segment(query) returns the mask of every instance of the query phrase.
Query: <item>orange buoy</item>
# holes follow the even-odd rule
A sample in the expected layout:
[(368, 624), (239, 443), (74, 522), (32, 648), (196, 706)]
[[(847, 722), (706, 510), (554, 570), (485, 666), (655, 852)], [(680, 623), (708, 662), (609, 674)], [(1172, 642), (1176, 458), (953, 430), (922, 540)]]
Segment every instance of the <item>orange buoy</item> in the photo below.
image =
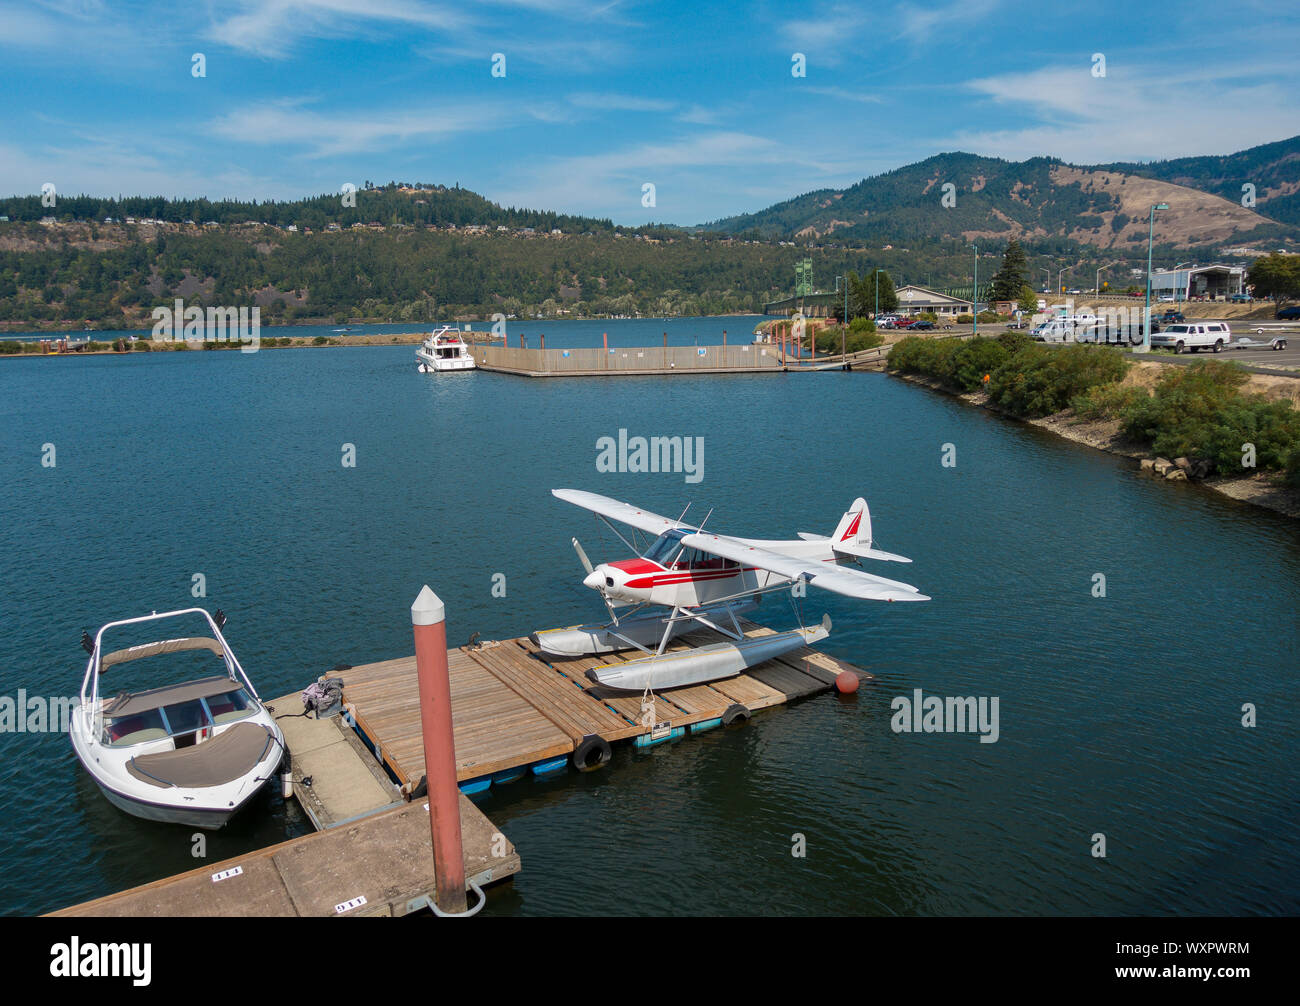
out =
[(837, 676), (835, 680), (835, 687), (840, 694), (851, 694), (857, 691), (860, 683), (857, 675), (849, 671), (842, 671)]

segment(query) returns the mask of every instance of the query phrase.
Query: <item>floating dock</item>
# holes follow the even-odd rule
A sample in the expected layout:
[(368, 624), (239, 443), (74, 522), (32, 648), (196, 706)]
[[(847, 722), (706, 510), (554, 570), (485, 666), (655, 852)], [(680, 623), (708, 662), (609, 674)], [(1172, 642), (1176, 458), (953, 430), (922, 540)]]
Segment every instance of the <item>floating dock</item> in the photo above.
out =
[(634, 376), (680, 374), (715, 374), (780, 373), (797, 370), (868, 369), (872, 366), (881, 367), (890, 347), (884, 346), (844, 356), (840, 354), (798, 358), (782, 351), (777, 343), (753, 343), (737, 345), (551, 349), (510, 346), (473, 346), (472, 353), (479, 369), (525, 377)]
[[(871, 676), (837, 659), (805, 647), (732, 678), (654, 693), (653, 715), (647, 720), (640, 693), (613, 693), (586, 678), (587, 669), (641, 657), (639, 651), (571, 659), (545, 657), (529, 638), (514, 638), (449, 651), (457, 778), (466, 792), (476, 792), (528, 770), (536, 774), (563, 770), (583, 743), (594, 737), (610, 746), (625, 741), (643, 746), (668, 736), (719, 726), (724, 715), (741, 716), (833, 688), (837, 675), (846, 670), (866, 679)], [(418, 790), (425, 769), (413, 656), (341, 670), (345, 706), (390, 772), (407, 791)], [(702, 628), (679, 637), (666, 651), (670, 653), (723, 640), (714, 630)], [(772, 630), (741, 619), (746, 636), (770, 635)]]
[[(317, 832), (55, 912), (55, 916), (265, 916), (404, 915), (431, 906), (435, 889), (428, 805), (423, 796), (425, 764), (414, 656), (327, 672), (344, 680), (344, 715), (322, 720), (303, 716), (299, 692), (269, 701), (289, 747), (295, 795)], [(527, 637), (448, 650), (465, 876), (480, 888), (511, 877), (522, 868), (517, 850), (466, 795), (523, 779), (603, 764), (615, 743), (645, 747), (747, 718), (753, 712), (831, 689), (844, 670), (868, 680), (871, 675), (807, 646), (728, 679), (654, 693), (648, 716), (641, 694), (613, 693), (585, 677), (587, 669), (640, 657), (639, 651), (567, 660), (544, 656)], [(703, 627), (677, 638), (666, 652), (678, 652), (722, 640), (722, 635)], [(740, 619), (746, 636), (770, 635), (773, 630)]]

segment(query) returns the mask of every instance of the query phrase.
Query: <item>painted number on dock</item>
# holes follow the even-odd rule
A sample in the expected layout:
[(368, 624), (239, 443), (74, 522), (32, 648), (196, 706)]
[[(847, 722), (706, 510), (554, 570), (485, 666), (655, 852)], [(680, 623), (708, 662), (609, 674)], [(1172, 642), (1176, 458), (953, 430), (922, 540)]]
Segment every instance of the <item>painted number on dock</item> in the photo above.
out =
[(211, 877), (213, 884), (229, 878), (243, 874), (242, 866), (237, 866), (214, 874)]
[(335, 906), (336, 914), (342, 914), (355, 908), (361, 907), (367, 903), (366, 896), (359, 896), (355, 898)]

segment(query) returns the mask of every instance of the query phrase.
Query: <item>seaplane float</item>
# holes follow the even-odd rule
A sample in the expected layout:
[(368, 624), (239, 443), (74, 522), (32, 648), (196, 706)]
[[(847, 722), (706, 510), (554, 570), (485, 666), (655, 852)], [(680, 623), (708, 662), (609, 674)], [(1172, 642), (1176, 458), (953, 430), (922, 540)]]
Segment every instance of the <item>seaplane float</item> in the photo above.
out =
[[(571, 541), (587, 574), (582, 583), (602, 596), (610, 621), (534, 632), (530, 638), (546, 656), (571, 658), (637, 649), (646, 656), (589, 670), (586, 676), (601, 686), (622, 691), (661, 690), (733, 677), (746, 669), (826, 638), (832, 626), (828, 615), (818, 625), (746, 638), (736, 617), (756, 608), (762, 594), (808, 585), (860, 600), (927, 601), (916, 587), (854, 568), (861, 559), (905, 563), (911, 559), (873, 547), (871, 517), (865, 499), (856, 499), (830, 536), (802, 533), (793, 540), (748, 539), (704, 530), (712, 510), (698, 526), (683, 522), (690, 505), (674, 520), (586, 490), (554, 489), (554, 497), (595, 513), (633, 552), (633, 558), (593, 565), (576, 537)], [(674, 652), (665, 652), (673, 638), (704, 625), (725, 637), (725, 641)], [(638, 531), (654, 538), (647, 548), (637, 547)], [(634, 529), (631, 540), (615, 527), (614, 521)]]
[[(285, 750), (284, 736), (220, 632), (226, 618), (219, 609), (214, 617), (199, 607), (109, 622), (92, 638), (83, 632), (82, 645), (90, 655), (80, 695), (69, 723), (70, 740), (78, 759), (112, 804), (133, 815), (150, 820), (213, 829), (221, 827), (274, 777)], [(139, 690), (118, 690), (106, 699), (100, 683), (105, 673), (144, 658), (188, 653), (218, 664), (220, 671), (200, 677)], [(104, 648), (105, 634), (154, 622), (195, 621), (195, 616), (205, 621), (210, 634), (160, 639), (110, 651)], [(172, 660), (193, 663), (186, 658), (172, 656)]]

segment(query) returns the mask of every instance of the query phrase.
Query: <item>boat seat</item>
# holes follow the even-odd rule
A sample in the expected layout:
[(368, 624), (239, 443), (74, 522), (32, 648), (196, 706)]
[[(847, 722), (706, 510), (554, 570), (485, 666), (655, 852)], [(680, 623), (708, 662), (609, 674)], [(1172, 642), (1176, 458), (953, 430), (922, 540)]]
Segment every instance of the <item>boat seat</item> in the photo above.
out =
[(255, 723), (237, 723), (209, 740), (176, 750), (138, 756), (131, 759), (127, 766), (128, 772), (137, 780), (162, 788), (199, 788), (217, 786), (234, 781), (247, 774), (262, 760), (271, 744), (275, 742), (274, 736), (264, 725)]

